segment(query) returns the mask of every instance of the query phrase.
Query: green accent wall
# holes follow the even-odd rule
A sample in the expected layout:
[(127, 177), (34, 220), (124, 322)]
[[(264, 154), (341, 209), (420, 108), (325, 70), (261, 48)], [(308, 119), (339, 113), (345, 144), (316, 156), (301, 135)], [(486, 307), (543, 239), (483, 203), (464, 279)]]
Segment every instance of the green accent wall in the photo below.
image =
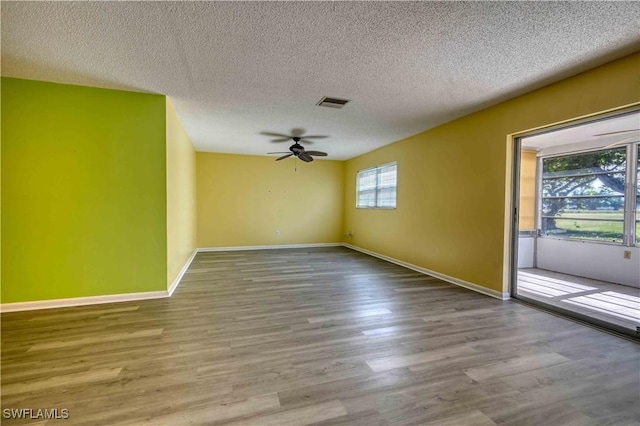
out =
[(166, 290), (167, 275), (166, 196), (166, 149), (165, 96), (7, 78), (2, 78), (1, 121), (1, 182), (2, 202), (1, 243), (2, 277), (1, 302), (5, 303)]

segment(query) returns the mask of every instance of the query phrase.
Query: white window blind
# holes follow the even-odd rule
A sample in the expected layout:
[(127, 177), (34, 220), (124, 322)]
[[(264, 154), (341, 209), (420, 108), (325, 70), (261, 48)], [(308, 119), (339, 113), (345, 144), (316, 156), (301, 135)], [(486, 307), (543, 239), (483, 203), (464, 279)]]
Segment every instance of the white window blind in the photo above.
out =
[(357, 176), (357, 208), (396, 208), (397, 178), (397, 163), (392, 163), (360, 171)]

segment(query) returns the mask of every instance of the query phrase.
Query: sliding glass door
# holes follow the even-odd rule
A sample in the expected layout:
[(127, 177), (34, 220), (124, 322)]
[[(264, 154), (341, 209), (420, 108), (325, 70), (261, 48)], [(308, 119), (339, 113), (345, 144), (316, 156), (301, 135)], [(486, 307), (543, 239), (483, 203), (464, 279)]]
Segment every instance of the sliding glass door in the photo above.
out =
[(637, 186), (640, 175), (640, 112), (631, 112), (582, 122), (516, 138), (515, 209), (512, 276), (512, 296), (519, 299), (635, 337), (640, 337), (640, 191)]

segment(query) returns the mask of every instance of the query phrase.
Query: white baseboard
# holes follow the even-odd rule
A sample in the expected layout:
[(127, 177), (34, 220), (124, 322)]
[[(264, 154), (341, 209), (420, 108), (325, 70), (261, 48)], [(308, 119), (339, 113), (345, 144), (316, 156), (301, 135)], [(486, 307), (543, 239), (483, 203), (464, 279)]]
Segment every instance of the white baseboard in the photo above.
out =
[(106, 295), (86, 297), (82, 297), (36, 301), (10, 303), (0, 304), (0, 313), (48, 309), (89, 305), (113, 303), (154, 299), (171, 297), (197, 253), (199, 249), (195, 249), (171, 285), (164, 291), (159, 291)]
[(172, 283), (168, 288), (167, 292), (169, 297), (171, 297), (178, 286), (181, 280), (188, 269), (199, 250), (196, 248), (188, 259), (185, 264), (176, 277)]
[(60, 299), (10, 303), (0, 304), (0, 310), (1, 313), (11, 312), (37, 310), (88, 305), (112, 303), (162, 298), (169, 297), (168, 291), (154, 291), (150, 292), (145, 292), (83, 297)]
[(453, 284), (459, 286), (502, 300), (508, 300), (510, 297), (509, 293), (497, 291), (472, 283), (434, 271), (406, 262), (384, 255), (359, 247), (347, 243), (343, 243), (343, 246), (368, 255), (382, 259), (387, 261), (427, 275), (432, 276)]
[(314, 243), (308, 244), (271, 245), (251, 246), (219, 247), (208, 247), (195, 249), (175, 279), (166, 291), (157, 291), (84, 297), (38, 301), (22, 302), (0, 304), (0, 313), (79, 306), (134, 301), (171, 297), (197, 254), (203, 252), (239, 251), (254, 250), (281, 249), (313, 248), (322, 247), (338, 247), (343, 246), (390, 262), (468, 289), (502, 300), (509, 300), (509, 293), (503, 293), (433, 271), (384, 255), (346, 243)]
[(264, 250), (273, 249), (288, 249), (307, 248), (330, 247), (334, 247), (343, 246), (343, 243), (312, 243), (308, 244), (297, 244), (275, 245), (244, 246), (220, 247), (206, 247), (197, 249), (198, 252), (209, 252), (232, 251)]

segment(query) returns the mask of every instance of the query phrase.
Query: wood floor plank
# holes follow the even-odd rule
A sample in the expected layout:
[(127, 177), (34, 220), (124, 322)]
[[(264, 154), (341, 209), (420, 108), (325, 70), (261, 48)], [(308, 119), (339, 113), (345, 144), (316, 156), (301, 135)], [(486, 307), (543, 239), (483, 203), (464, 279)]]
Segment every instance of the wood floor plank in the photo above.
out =
[(480, 367), (472, 368), (465, 370), (465, 374), (475, 380), (482, 380), (495, 377), (505, 377), (516, 373), (538, 369), (568, 362), (570, 359), (555, 353), (543, 353), (534, 355), (517, 358), (512, 359), (498, 363)]
[(56, 320), (81, 317), (91, 317), (116, 314), (124, 312), (129, 312), (138, 310), (140, 306), (127, 306), (125, 307), (116, 307), (104, 309), (84, 309), (63, 314), (64, 313), (56, 313), (52, 315), (41, 315), (31, 318), (30, 321), (39, 321), (55, 319)]
[(105, 369), (90, 370), (85, 372), (81, 372), (66, 374), (62, 376), (56, 376), (41, 380), (36, 380), (25, 382), (18, 382), (2, 385), (2, 391), (3, 395), (10, 395), (18, 393), (25, 393), (57, 387), (81, 385), (96, 382), (115, 379), (121, 372), (123, 368), (103, 368)]
[[(274, 424), (359, 425), (404, 425), (425, 424), (458, 425), (628, 425), (640, 423), (640, 345), (512, 302), (494, 299), (343, 247), (198, 253), (172, 298), (1, 314), (1, 408), (68, 408), (67, 425), (127, 425), (236, 424), (246, 426)], [(616, 304), (623, 313), (634, 300), (605, 298), (599, 301)], [(15, 419), (2, 419), (2, 425), (25, 424)]]
[(367, 363), (374, 372), (381, 372), (403, 367), (411, 366), (419, 364), (423, 364), (454, 356), (460, 356), (469, 355), (477, 353), (473, 348), (466, 346), (457, 346), (452, 348), (448, 348), (432, 351), (387, 357), (368, 360)]
[(496, 426), (496, 423), (494, 422), (480, 410), (473, 410), (472, 412), (465, 413), (448, 418), (429, 423), (435, 426), (458, 426), (462, 425), (471, 426)]
[(393, 313), (387, 309), (383, 308), (381, 309), (374, 309), (368, 310), (368, 309), (332, 315), (328, 315), (319, 317), (307, 318), (310, 323), (322, 322), (334, 320), (353, 318), (360, 318), (372, 316), (385, 315)]
[(83, 337), (83, 338), (75, 340), (70, 340), (56, 341), (44, 343), (39, 343), (32, 346), (28, 351), (38, 351), (56, 349), (78, 346), (82, 346), (99, 343), (119, 341), (129, 339), (136, 339), (144, 337), (157, 336), (163, 332), (163, 329), (150, 329), (124, 333), (111, 333), (100, 336)]
[(335, 400), (324, 403), (300, 408), (273, 414), (253, 417), (235, 422), (229, 423), (230, 425), (245, 426), (250, 425), (273, 426), (302, 426), (326, 420), (334, 419), (347, 414), (346, 410), (339, 401)]
[(248, 398), (246, 400), (209, 406), (205, 406), (193, 409), (186, 412), (178, 412), (160, 416), (154, 416), (144, 419), (137, 419), (130, 425), (151, 425), (162, 426), (204, 424), (209, 424), (215, 422), (222, 422), (241, 417), (251, 417), (267, 411), (279, 409), (280, 406), (277, 394), (264, 395)]

